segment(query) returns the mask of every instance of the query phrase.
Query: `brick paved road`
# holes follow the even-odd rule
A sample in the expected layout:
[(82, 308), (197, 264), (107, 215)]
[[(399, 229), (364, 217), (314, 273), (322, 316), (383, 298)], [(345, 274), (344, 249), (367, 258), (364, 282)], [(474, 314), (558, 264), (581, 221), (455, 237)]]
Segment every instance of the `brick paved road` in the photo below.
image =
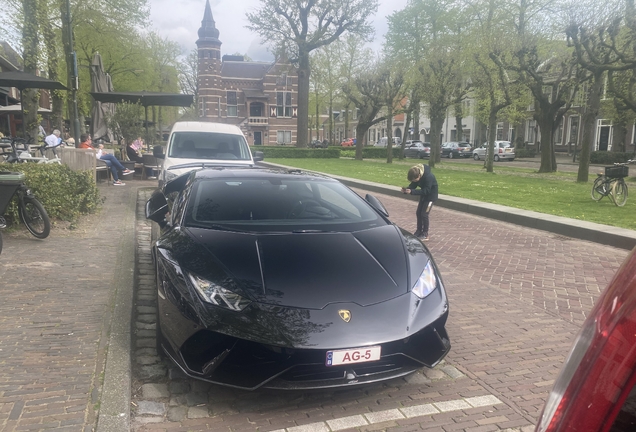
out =
[(94, 429), (101, 387), (100, 376), (103, 370), (113, 291), (113, 280), (124, 264), (118, 262), (119, 250), (133, 238), (134, 205), (137, 190), (129, 186), (119, 188), (99, 186), (105, 199), (105, 211), (84, 221), (76, 231), (53, 230), (49, 238), (40, 241), (27, 234), (4, 235), (4, 246), (0, 259), (0, 429), (7, 432), (23, 430), (89, 431)]
[[(138, 221), (140, 236), (139, 252), (141, 259), (135, 327), (137, 331), (133, 349), (133, 429), (140, 431), (255, 431), (302, 432), (340, 430), (372, 430), (405, 431), (428, 429), (454, 431), (529, 430), (536, 418), (574, 336), (586, 313), (626, 256), (626, 251), (476, 217), (436, 207), (431, 216), (431, 239), (428, 243), (441, 270), (447, 287), (451, 309), (448, 327), (453, 347), (444, 364), (433, 370), (425, 370), (408, 378), (367, 387), (333, 391), (307, 392), (237, 391), (188, 379), (171, 366), (159, 361), (152, 347), (154, 331), (154, 290), (149, 275), (151, 270), (147, 255), (148, 224)], [(394, 221), (405, 228), (414, 230), (416, 203), (407, 199), (378, 195), (389, 210)], [(491, 402), (476, 405), (475, 400)]]

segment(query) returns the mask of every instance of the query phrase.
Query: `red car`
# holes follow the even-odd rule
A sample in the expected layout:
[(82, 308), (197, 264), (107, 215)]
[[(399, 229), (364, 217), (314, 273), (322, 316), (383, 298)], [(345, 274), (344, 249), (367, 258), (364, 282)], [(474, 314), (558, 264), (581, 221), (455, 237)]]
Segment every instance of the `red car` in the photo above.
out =
[(628, 257), (597, 301), (578, 334), (544, 407), (535, 430), (537, 432), (569, 432), (636, 431), (636, 248)]
[(341, 146), (344, 147), (354, 146), (355, 144), (355, 140), (351, 138), (347, 138), (341, 142)]

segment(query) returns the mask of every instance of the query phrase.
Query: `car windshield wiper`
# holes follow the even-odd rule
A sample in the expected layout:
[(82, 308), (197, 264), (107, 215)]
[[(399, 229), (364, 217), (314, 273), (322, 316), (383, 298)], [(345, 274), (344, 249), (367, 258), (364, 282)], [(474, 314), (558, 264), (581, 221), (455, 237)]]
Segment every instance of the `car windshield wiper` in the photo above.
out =
[(337, 233), (338, 231), (325, 230), (311, 229), (304, 229), (302, 230), (292, 230), (291, 232), (295, 234), (296, 233)]
[(214, 167), (232, 167), (233, 169), (237, 168), (246, 167), (251, 167), (251, 165), (238, 165), (227, 162), (226, 163), (220, 162), (214, 162), (216, 163), (208, 162), (199, 162), (195, 163), (191, 163), (174, 165), (167, 168), (167, 170), (171, 170), (187, 168), (194, 168), (201, 167), (199, 168)]

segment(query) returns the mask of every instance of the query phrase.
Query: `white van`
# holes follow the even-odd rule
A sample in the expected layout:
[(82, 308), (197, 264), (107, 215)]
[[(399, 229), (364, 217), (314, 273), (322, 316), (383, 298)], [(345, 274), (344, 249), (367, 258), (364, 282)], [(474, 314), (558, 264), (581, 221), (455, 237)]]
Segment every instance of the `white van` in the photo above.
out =
[[(373, 145), (376, 147), (387, 147), (388, 141), (388, 137), (383, 137), (378, 140), (379, 141)], [(394, 137), (393, 136), (392, 141), (393, 142), (392, 147), (395, 147), (401, 145), (401, 141), (402, 141), (400, 137)]]
[(255, 152), (255, 156), (253, 157), (244, 135), (238, 126), (220, 123), (193, 121), (175, 122), (169, 136), (165, 155), (161, 146), (156, 146), (153, 153), (158, 158), (163, 160), (159, 181), (160, 187), (168, 181), (186, 172), (205, 166), (253, 166), (256, 161), (263, 160), (263, 152)]

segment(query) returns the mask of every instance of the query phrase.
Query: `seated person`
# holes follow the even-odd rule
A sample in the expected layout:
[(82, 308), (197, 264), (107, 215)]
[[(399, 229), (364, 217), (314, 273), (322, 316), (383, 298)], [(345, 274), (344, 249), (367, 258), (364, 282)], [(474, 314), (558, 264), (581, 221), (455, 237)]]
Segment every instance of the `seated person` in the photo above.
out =
[(56, 129), (51, 133), (53, 134), (48, 135), (44, 140), (47, 148), (56, 147), (61, 144), (62, 141), (60, 137), (61, 133), (60, 130)]
[(126, 152), (127, 156), (130, 161), (134, 161), (136, 163), (143, 163), (143, 158), (139, 151), (140, 150), (135, 147), (135, 142), (132, 142), (128, 144), (126, 148)]
[[(97, 159), (102, 160), (111, 170), (113, 177), (113, 184), (118, 186), (126, 184), (119, 180), (118, 174), (118, 170), (121, 170), (123, 175), (128, 175), (133, 173), (133, 171), (125, 168), (116, 158), (114, 155), (103, 152), (103, 144), (99, 144), (96, 154)], [(92, 145), (92, 140), (89, 134), (82, 134), (80, 138), (81, 142), (78, 148), (87, 149), (95, 149)]]

